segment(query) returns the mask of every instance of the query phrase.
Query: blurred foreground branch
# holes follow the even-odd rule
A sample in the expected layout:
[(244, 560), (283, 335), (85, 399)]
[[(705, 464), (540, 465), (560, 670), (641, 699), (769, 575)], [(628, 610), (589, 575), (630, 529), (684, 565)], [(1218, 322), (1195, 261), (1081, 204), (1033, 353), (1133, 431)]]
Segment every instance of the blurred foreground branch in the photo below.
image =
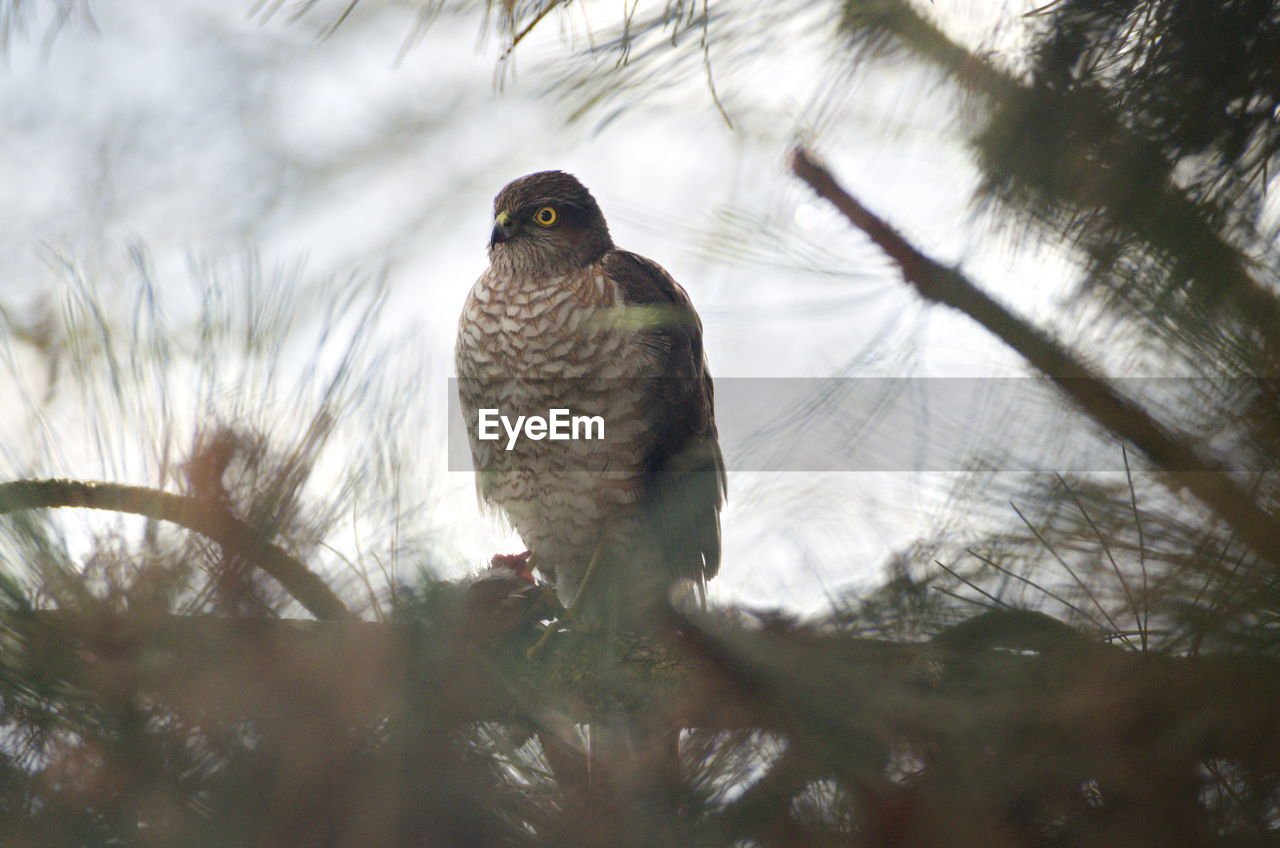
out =
[[(459, 721), (517, 723), (539, 728), (550, 715), (579, 725), (622, 713), (659, 714), (680, 726), (715, 731), (762, 729), (783, 732), (811, 757), (824, 762), (833, 739), (922, 738), (971, 726), (1002, 734), (1029, 722), (1073, 736), (1123, 739), (1135, 725), (1178, 729), (1178, 756), (1243, 759), (1258, 768), (1280, 769), (1280, 746), (1261, 744), (1280, 723), (1280, 662), (1270, 658), (1225, 656), (1175, 657), (1140, 654), (1106, 646), (1040, 613), (1018, 610), (991, 612), (954, 626), (925, 644), (882, 641), (800, 626), (764, 629), (725, 616), (682, 617), (684, 632), (666, 637), (560, 633), (542, 659), (529, 663), (514, 642), (475, 642), (465, 637), (465, 622), (444, 615), (430, 622), (329, 622), (61, 609), (8, 617), (9, 638), (28, 657), (66, 656), (81, 684), (112, 691), (128, 685), (136, 696), (230, 720), (250, 717), (268, 705), (280, 683), (302, 688), (351, 723), (371, 720), (400, 703), (429, 701), (434, 709)], [(830, 760), (831, 769), (879, 769), (880, 763)], [(215, 691), (219, 698), (192, 697)]]
[[(1044, 845), (1045, 822), (1067, 822), (1080, 839), (1061, 844), (1212, 845), (1216, 817), (1253, 815), (1246, 801), (1214, 801), (1205, 788), (1243, 779), (1260, 790), (1280, 777), (1280, 662), (1267, 656), (1162, 656), (1124, 651), (1033, 610), (1000, 609), (948, 627), (927, 643), (871, 640), (841, 629), (731, 612), (690, 617), (668, 609), (667, 628), (645, 635), (558, 631), (535, 663), (525, 657), (548, 615), (543, 588), (496, 564), (471, 580), (404, 587), (391, 620), (374, 624), (351, 616), (327, 587), (307, 604), (337, 621), (295, 621), (257, 615), (184, 615), (85, 596), (52, 610), (0, 580), (0, 714), (11, 740), (0, 763), (16, 797), (37, 799), (0, 808), (0, 832), (25, 834), (23, 845), (89, 844), (60, 825), (116, 837), (145, 826), (173, 837), (166, 844), (394, 844), (550, 846), (785, 845), (915, 846)], [(211, 518), (207, 501), (133, 487), (62, 481), (26, 481), (0, 486), (0, 513), (51, 505), (111, 508), (173, 521), (239, 547), (252, 562), (291, 563), (282, 573), (296, 593), (298, 568), (323, 588), (321, 579), (281, 550), (247, 546), (252, 528)], [(680, 728), (679, 766), (657, 771), (654, 749), (667, 734), (619, 734), (618, 728)], [(647, 823), (666, 814), (658, 839)]]
[[(1248, 110), (1224, 106), (1219, 114), (1212, 104), (1234, 81), (1187, 76), (1149, 61), (1117, 74), (1115, 50), (1124, 53), (1145, 42), (1174, 54), (1182, 38), (1192, 37), (1186, 52), (1200, 56), (1210, 35), (1202, 25), (1228, 9), (1200, 6), (1201, 14), (1188, 14), (1195, 4), (1161, 3), (1136, 17), (1138, 29), (1121, 37), (1105, 27), (1124, 25), (1127, 6), (1104, 7), (1083, 3), (1045, 3), (1037, 13), (1062, 16), (1045, 30), (1030, 84), (998, 66), (990, 56), (966, 49), (908, 0), (846, 0), (842, 28), (856, 41), (877, 37), (890, 39), (988, 101), (992, 111), (986, 127), (974, 139), (991, 189), (1008, 199), (1020, 197), (1057, 232), (1096, 232), (1081, 239), (1086, 244), (1110, 227), (1153, 247), (1155, 256), (1173, 259), (1178, 285), (1194, 296), (1202, 311), (1225, 322), (1242, 321), (1263, 345), (1265, 373), (1273, 373), (1280, 362), (1280, 305), (1260, 263), (1248, 257), (1211, 220), (1223, 217), (1222, 198), (1187, 189), (1188, 174), (1214, 160), (1201, 145), (1184, 149), (1160, 126), (1145, 125), (1131, 91), (1169, 78), (1187, 97), (1173, 109), (1206, 136), (1221, 126), (1224, 116), (1248, 115)], [(1246, 43), (1257, 41), (1263, 67), (1254, 69), (1238, 44), (1214, 43), (1211, 52), (1238, 57), (1225, 65), (1250, 94), (1267, 103), (1274, 97), (1273, 67), (1274, 15), (1267, 4), (1244, 4), (1234, 38)], [(1161, 20), (1182, 22), (1179, 32), (1160, 33)], [(1263, 36), (1246, 21), (1253, 15), (1266, 22)], [(1222, 15), (1217, 36), (1234, 29)], [(1216, 91), (1211, 98), (1188, 94), (1196, 90)], [(1261, 130), (1256, 141), (1262, 144), (1271, 131)], [(1233, 183), (1224, 179), (1208, 181), (1221, 187)], [(1238, 157), (1251, 147), (1241, 144)], [(1229, 306), (1225, 317), (1217, 306)]]
[(1023, 356), (1035, 369), (1048, 378), (1089, 417), (1117, 437), (1136, 446), (1159, 470), (1166, 472), (1165, 483), (1174, 489), (1186, 487), (1260, 555), (1280, 566), (1280, 521), (1260, 507), (1244, 488), (1236, 483), (1221, 464), (1196, 445), (1178, 437), (1140, 406), (1120, 394), (1115, 387), (1048, 334), (1020, 318), (990, 297), (958, 270), (944, 266), (921, 252), (841, 187), (827, 169), (814, 161), (806, 151), (797, 147), (792, 156), (792, 171), (819, 195), (833, 204), (899, 266), (904, 278), (927, 301), (943, 303), (964, 313)]
[[(1256, 656), (1159, 657), (1115, 648), (1036, 611), (998, 609), (945, 629), (927, 643), (879, 641), (837, 629), (726, 612), (693, 617), (668, 610), (668, 627), (646, 636), (558, 631), (535, 663), (525, 657), (547, 615), (542, 588), (496, 566), (476, 579), (406, 588), (390, 621), (298, 621), (251, 615), (184, 615), (85, 596), (72, 605), (47, 610), (0, 581), (0, 714), (12, 742), (0, 765), (18, 796), (37, 800), (0, 809), (0, 832), (25, 834), (23, 845), (88, 844), (65, 829), (128, 836), (140, 823), (173, 837), (166, 844), (393, 844), (550, 846), (781, 845), (919, 846), (1038, 845), (1046, 821), (1067, 821), (1086, 836), (1074, 844), (1204, 845), (1220, 806), (1199, 800), (1206, 767), (1267, 787), (1280, 773), (1280, 661)], [(131, 487), (27, 480), (0, 487), (2, 511), (53, 505), (113, 508), (176, 521), (218, 539), (202, 500)], [(656, 771), (653, 749), (666, 734), (617, 736), (617, 727), (680, 728), (679, 765)], [(715, 785), (740, 786), (744, 791), (718, 795)], [(650, 823), (667, 814), (657, 839)]]
[(230, 555), (242, 558), (276, 579), (294, 599), (320, 620), (351, 618), (353, 614), (321, 578), (282, 548), (264, 539), (262, 532), (232, 514), (225, 505), (211, 499), (178, 495), (146, 487), (62, 479), (16, 481), (0, 485), (0, 515), (32, 509), (72, 507), (123, 512), (174, 523), (204, 535), (218, 544)]

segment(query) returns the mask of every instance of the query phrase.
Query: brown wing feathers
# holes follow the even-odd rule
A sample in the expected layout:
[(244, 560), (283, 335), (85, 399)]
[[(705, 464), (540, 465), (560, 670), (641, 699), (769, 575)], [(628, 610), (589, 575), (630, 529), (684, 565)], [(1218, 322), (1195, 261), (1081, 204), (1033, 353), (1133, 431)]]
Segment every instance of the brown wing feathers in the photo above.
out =
[(654, 337), (650, 348), (665, 361), (655, 370), (664, 376), (652, 380), (647, 393), (657, 438), (646, 462), (646, 518), (662, 542), (664, 555), (675, 576), (702, 582), (716, 575), (720, 559), (719, 511), (725, 496), (725, 471), (714, 420), (713, 385), (704, 360), (701, 323), (686, 293), (660, 266), (636, 254), (612, 249), (603, 258), (606, 274), (617, 284), (627, 304), (644, 310), (646, 333)]

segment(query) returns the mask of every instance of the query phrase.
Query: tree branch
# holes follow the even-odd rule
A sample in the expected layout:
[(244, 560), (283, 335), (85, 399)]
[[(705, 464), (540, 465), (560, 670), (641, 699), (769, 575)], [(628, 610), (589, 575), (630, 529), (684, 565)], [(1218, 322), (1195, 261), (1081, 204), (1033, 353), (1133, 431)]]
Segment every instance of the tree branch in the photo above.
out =
[[(866, 32), (885, 33), (926, 61), (948, 73), (962, 85), (988, 98), (997, 108), (1007, 110), (1034, 110), (1031, 120), (1078, 114), (1061, 128), (1064, 132), (1071, 127), (1106, 128), (1115, 143), (1092, 145), (1088, 155), (1072, 158), (1072, 166), (1081, 170), (1073, 178), (1060, 181), (1052, 192), (1041, 186), (1054, 201), (1089, 211), (1101, 209), (1116, 223), (1166, 255), (1176, 258), (1208, 299), (1223, 296), (1232, 307), (1236, 318), (1245, 321), (1263, 342), (1271, 371), (1280, 366), (1280, 301), (1272, 290), (1250, 273), (1245, 256), (1206, 223), (1197, 204), (1173, 177), (1174, 167), (1155, 143), (1135, 133), (1102, 98), (1085, 88), (1075, 87), (1069, 99), (1059, 95), (1055, 101), (1043, 102), (1037, 99), (1051, 92), (1031, 87), (953, 40), (905, 0), (871, 3), (847, 1), (842, 28), (856, 36)], [(1132, 171), (1135, 160), (1143, 165), (1141, 189), (1124, 190), (1117, 188), (1117, 175)], [(1113, 197), (1123, 197), (1124, 203), (1113, 203)]]
[(1026, 631), (1017, 616), (985, 614), (933, 643), (897, 643), (810, 630), (761, 631), (713, 618), (686, 619), (686, 633), (672, 640), (631, 637), (610, 642), (599, 634), (565, 634), (535, 663), (526, 662), (521, 645), (479, 646), (438, 622), (393, 624), (189, 616), (74, 609), (8, 614), (4, 628), (15, 656), (37, 657), (72, 675), (78, 688), (108, 698), (123, 686), (176, 708), (229, 721), (272, 710), (299, 697), (339, 724), (366, 723), (397, 709), (431, 710), (433, 717), (466, 723), (493, 721), (554, 733), (550, 719), (580, 725), (623, 713), (666, 717), (676, 726), (714, 731), (779, 730), (796, 746), (797, 761), (860, 784), (879, 780), (887, 743), (896, 738), (929, 739), (934, 734), (991, 734), (1053, 733), (1112, 754), (1131, 744), (1135, 727), (1164, 739), (1181, 754), (1231, 759), (1280, 770), (1280, 748), (1268, 743), (1280, 721), (1280, 665), (1273, 659), (1235, 656), (1167, 657), (1105, 647), (1059, 623), (1057, 635)]
[(1029, 324), (987, 295), (958, 270), (941, 265), (912, 246), (898, 232), (846, 192), (827, 169), (814, 161), (804, 149), (798, 148), (792, 153), (791, 170), (820, 196), (836, 206), (854, 226), (866, 233), (899, 267), (905, 280), (924, 298), (960, 310), (1024, 357), (1031, 365), (1055, 383), (1082, 411), (1112, 434), (1135, 445), (1156, 467), (1168, 473), (1165, 482), (1172, 488), (1185, 487), (1234, 530), (1248, 545), (1273, 564), (1280, 565), (1280, 521), (1257, 505), (1245, 489), (1236, 484), (1223, 465), (1191, 443), (1177, 437), (1137, 404), (1121, 395), (1113, 386), (1045, 332)]
[(321, 578), (288, 552), (263, 538), (261, 531), (235, 516), (224, 506), (210, 500), (174, 494), (146, 487), (65, 479), (18, 480), (0, 485), (0, 515), (34, 509), (73, 507), (123, 512), (174, 523), (201, 534), (221, 545), (226, 552), (255, 565), (279, 582), (289, 594), (318, 619), (335, 620), (354, 618), (353, 614)]

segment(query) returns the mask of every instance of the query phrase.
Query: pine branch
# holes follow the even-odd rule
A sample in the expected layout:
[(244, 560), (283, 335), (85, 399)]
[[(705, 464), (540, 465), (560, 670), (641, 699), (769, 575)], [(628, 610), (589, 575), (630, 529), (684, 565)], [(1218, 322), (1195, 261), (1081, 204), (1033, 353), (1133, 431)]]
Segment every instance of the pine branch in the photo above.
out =
[(1025, 358), (1033, 367), (1054, 382), (1083, 412), (1113, 435), (1136, 446), (1157, 468), (1168, 473), (1163, 482), (1173, 490), (1185, 487), (1268, 561), (1280, 566), (1280, 520), (1262, 509), (1232, 478), (1224, 466), (1195, 445), (1176, 436), (1139, 405), (1124, 397), (1105, 379), (1048, 334), (1020, 318), (990, 297), (958, 270), (941, 265), (912, 246), (899, 233), (845, 191), (826, 168), (816, 163), (804, 149), (798, 148), (792, 153), (792, 171), (820, 196), (833, 204), (899, 266), (904, 278), (924, 299), (959, 309)]
[(223, 505), (214, 500), (178, 495), (146, 487), (65, 479), (18, 480), (0, 485), (0, 514), (43, 508), (84, 508), (130, 513), (177, 524), (207, 537), (221, 546), (229, 554), (257, 566), (280, 583), (289, 594), (319, 620), (336, 620), (355, 618), (349, 609), (317, 574), (282, 548), (262, 538), (262, 533), (234, 515)]
[[(1174, 179), (1174, 166), (1155, 143), (1131, 130), (1127, 121), (1094, 92), (1082, 86), (1070, 89), (1070, 95), (1028, 85), (953, 40), (904, 0), (869, 3), (847, 0), (842, 28), (856, 39), (872, 37), (882, 41), (889, 38), (950, 75), (962, 86), (987, 98), (1003, 115), (996, 121), (1012, 122), (1011, 116), (1026, 115), (1027, 124), (1043, 130), (1045, 120), (1053, 119), (1060, 134), (1082, 129), (1107, 136), (1105, 145), (1096, 137), (1087, 154), (1071, 158), (1071, 176), (1047, 184), (1028, 174), (1016, 174), (1023, 188), (1032, 187), (1054, 202), (1092, 214), (1099, 212), (1120, 227), (1176, 261), (1208, 302), (1223, 298), (1232, 308), (1233, 316), (1255, 332), (1265, 347), (1268, 374), (1280, 366), (1280, 301), (1273, 290), (1250, 273), (1248, 259), (1205, 220), (1202, 206)], [(1034, 144), (1019, 133), (1008, 137), (1009, 148)], [(1009, 165), (1014, 157), (996, 155), (1001, 165)]]
[(331, 622), (172, 615), (80, 609), (11, 613), (4, 622), (11, 649), (69, 671), (88, 692), (107, 698), (126, 682), (137, 695), (232, 721), (303, 693), (337, 722), (366, 722), (409, 705), (430, 711), (433, 719), (465, 723), (492, 721), (554, 735), (548, 716), (573, 726), (628, 713), (666, 716), (678, 726), (718, 732), (760, 729), (781, 732), (796, 747), (790, 763), (836, 775), (855, 784), (880, 781), (882, 744), (899, 736), (923, 740), (940, 731), (963, 733), (966, 725), (992, 733), (1030, 732), (1007, 719), (1016, 712), (1046, 733), (1058, 726), (1105, 749), (1139, 726), (1169, 734), (1169, 744), (1200, 757), (1245, 758), (1269, 770), (1280, 770), (1280, 752), (1265, 743), (1280, 720), (1280, 664), (1273, 658), (1224, 656), (1168, 657), (1108, 647), (1050, 617), (1024, 610), (985, 613), (945, 631), (930, 643), (899, 643), (799, 628), (768, 632), (713, 618), (682, 619), (684, 632), (675, 638), (625, 637), (604, 648), (601, 634), (564, 634), (536, 664), (527, 662), (519, 646), (470, 644), (452, 627), (426, 623)]

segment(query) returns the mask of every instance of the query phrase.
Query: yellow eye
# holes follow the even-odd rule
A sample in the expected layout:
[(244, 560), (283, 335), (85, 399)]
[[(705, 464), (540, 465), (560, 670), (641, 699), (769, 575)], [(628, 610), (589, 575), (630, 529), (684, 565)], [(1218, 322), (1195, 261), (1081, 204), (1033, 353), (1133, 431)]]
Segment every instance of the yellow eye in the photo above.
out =
[(558, 221), (558, 214), (555, 208), (550, 206), (544, 206), (537, 210), (532, 219), (538, 224), (545, 227), (551, 227)]

